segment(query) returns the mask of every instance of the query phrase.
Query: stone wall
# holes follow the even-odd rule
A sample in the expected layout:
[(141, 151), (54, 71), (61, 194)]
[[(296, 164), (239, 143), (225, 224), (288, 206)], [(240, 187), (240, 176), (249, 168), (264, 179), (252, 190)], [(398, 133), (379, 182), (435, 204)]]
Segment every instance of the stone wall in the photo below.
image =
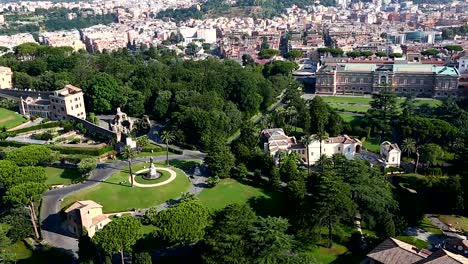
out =
[(70, 114), (68, 117), (69, 119), (77, 122), (82, 124), (84, 128), (86, 128), (88, 131), (96, 133), (102, 135), (102, 136), (114, 139), (117, 137), (116, 133), (112, 131), (94, 124), (84, 119), (79, 118), (74, 116), (70, 116)]
[(50, 95), (54, 93), (51, 91), (31, 91), (12, 89), (1, 89), (0, 92), (0, 97), (7, 97), (8, 99), (12, 99), (9, 97), (14, 97), (18, 99), (22, 97), (24, 98), (28, 97), (32, 97), (35, 98), (40, 97), (44, 99), (48, 99)]

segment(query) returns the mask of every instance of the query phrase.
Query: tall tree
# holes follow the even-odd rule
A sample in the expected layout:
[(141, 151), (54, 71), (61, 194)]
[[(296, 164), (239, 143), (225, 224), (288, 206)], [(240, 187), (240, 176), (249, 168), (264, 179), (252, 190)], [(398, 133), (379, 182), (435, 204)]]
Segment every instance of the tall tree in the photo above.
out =
[(126, 145), (122, 154), (122, 157), (127, 160), (129, 169), (129, 172), (131, 180), (131, 184), (132, 188), (134, 184), (134, 178), (132, 172), (132, 162), (133, 160), (136, 156), (136, 151), (135, 149), (128, 145)]
[(312, 139), (310, 135), (306, 134), (306, 135), (302, 137), (302, 141), (306, 148), (306, 160), (307, 164), (308, 176), (310, 176), (310, 157), (309, 146), (312, 142)]
[(30, 214), (30, 219), (33, 226), (35, 238), (39, 240), (39, 234), (36, 222), (37, 220), (35, 211), (34, 202), (40, 199), (41, 195), (47, 190), (47, 186), (42, 183), (28, 182), (26, 183), (20, 184), (12, 187), (7, 191), (4, 197), (5, 201), (9, 202), (13, 204), (20, 204), (28, 207)]
[(166, 145), (166, 164), (169, 165), (169, 143), (171, 143), (175, 138), (174, 134), (170, 131), (168, 130), (164, 130), (161, 134), (161, 139)]
[(380, 139), (383, 140), (385, 136), (390, 135), (392, 131), (391, 122), (392, 120), (398, 113), (397, 97), (390, 87), (384, 87), (379, 93), (372, 96), (373, 100), (370, 104), (371, 108), (366, 115), (366, 116), (374, 130), (380, 131)]
[(409, 158), (409, 155), (416, 152), (416, 141), (414, 139), (410, 138), (407, 138), (403, 140), (402, 145), (402, 151), (407, 153), (407, 154)]
[(228, 178), (231, 169), (234, 165), (235, 161), (235, 157), (231, 152), (228, 146), (225, 145), (223, 141), (216, 141), (211, 144), (208, 149), (207, 155), (205, 159), (205, 162), (208, 166), (214, 175), (220, 178)]
[(79, 170), (82, 174), (87, 175), (91, 175), (92, 171), (97, 168), (97, 162), (96, 158), (84, 158), (79, 162), (78, 167)]
[(96, 233), (92, 240), (99, 246), (102, 248), (105, 253), (110, 254), (120, 252), (122, 264), (124, 264), (124, 251), (130, 251), (132, 247), (141, 236), (141, 223), (137, 219), (132, 216), (123, 216), (114, 220)]

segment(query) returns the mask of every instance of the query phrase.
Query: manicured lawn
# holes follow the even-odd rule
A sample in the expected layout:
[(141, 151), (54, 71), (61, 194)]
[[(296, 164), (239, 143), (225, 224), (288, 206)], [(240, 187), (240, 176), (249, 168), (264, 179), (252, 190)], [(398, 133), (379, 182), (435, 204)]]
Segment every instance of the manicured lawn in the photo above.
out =
[(15, 255), (15, 259), (18, 260), (26, 259), (30, 258), (33, 254), (32, 250), (29, 249), (23, 241), (17, 241), (17, 242), (11, 245), (6, 248), (5, 252), (10, 253)]
[(344, 112), (348, 112), (365, 113), (370, 109), (370, 106), (366, 105), (361, 105), (347, 104), (343, 104), (329, 103), (329, 105), (333, 108), (338, 111)]
[(360, 121), (363, 117), (361, 116), (357, 116), (346, 113), (339, 113), (339, 114), (343, 119), (346, 123), (348, 123), (352, 124)]
[(372, 138), (368, 138), (370, 139), (366, 139), (363, 143), (363, 148), (368, 150), (369, 151), (377, 153), (381, 152), (380, 151), (380, 145), (378, 141), (378, 139)]
[(27, 121), (26, 119), (17, 113), (9, 110), (8, 109), (0, 108), (0, 128), (2, 127), (6, 127), (7, 129), (18, 126), (19, 125)]
[[(154, 184), (165, 181), (166, 180), (170, 178), (170, 173), (166, 171), (162, 170), (156, 170), (159, 171), (157, 172), (162, 174), (160, 178), (156, 179), (144, 179), (142, 176), (142, 174), (138, 174), (135, 178), (135, 181), (142, 184)], [(146, 172), (142, 173), (144, 174), (148, 173)]]
[[(130, 187), (129, 176), (127, 169), (113, 175), (108, 179), (92, 188), (75, 193), (65, 198), (61, 205), (62, 207), (66, 207), (78, 200), (92, 200), (104, 206), (103, 211), (106, 213), (128, 211), (137, 208), (147, 208), (161, 204), (171, 199), (175, 199), (188, 190), (190, 186), (189, 180), (180, 169), (173, 168), (177, 174), (177, 178), (169, 184), (160, 187), (148, 188)], [(134, 171), (142, 169), (145, 164), (141, 163), (133, 166)], [(160, 163), (156, 163), (158, 167), (165, 167)]]
[(51, 185), (62, 185), (60, 184), (66, 185), (74, 183), (80, 180), (82, 175), (81, 174), (77, 169), (67, 169), (51, 167), (45, 167), (45, 169), (47, 177), (46, 184)]
[(321, 97), (325, 102), (329, 103), (354, 104), (359, 104), (368, 105), (372, 101), (372, 97), (349, 96), (321, 96)]
[(411, 236), (397, 236), (396, 239), (397, 239), (412, 245), (418, 248), (423, 249), (427, 248), (429, 245), (429, 243), (425, 241), (421, 240)]
[(208, 189), (203, 190), (199, 195), (200, 201), (206, 206), (213, 209), (219, 209), (223, 208), (228, 205), (234, 203), (242, 204), (247, 203), (249, 199), (256, 197), (273, 198), (272, 196), (268, 194), (262, 189), (243, 184), (233, 179), (222, 179), (215, 187)]
[[(159, 152), (141, 152), (136, 155), (136, 157), (143, 157), (160, 156), (166, 156), (166, 151), (163, 151)], [(175, 155), (174, 153), (170, 152), (169, 151), (169, 155)]]
[(460, 216), (450, 215), (440, 215), (438, 218), (444, 223), (448, 225), (452, 225), (455, 228), (461, 230), (467, 231), (468, 229), (468, 218)]
[(418, 226), (420, 228), (428, 232), (430, 232), (434, 234), (437, 234), (442, 235), (443, 233), (442, 231), (433, 224), (432, 223), (427, 217), (424, 217), (420, 222)]
[(156, 227), (152, 225), (142, 225), (141, 232), (144, 235), (149, 234), (156, 230)]
[(314, 247), (309, 253), (313, 258), (316, 262), (315, 263), (323, 264), (334, 263), (359, 263), (364, 257), (351, 253), (345, 246), (338, 244), (334, 243), (331, 248), (323, 247), (322, 246), (318, 247)]

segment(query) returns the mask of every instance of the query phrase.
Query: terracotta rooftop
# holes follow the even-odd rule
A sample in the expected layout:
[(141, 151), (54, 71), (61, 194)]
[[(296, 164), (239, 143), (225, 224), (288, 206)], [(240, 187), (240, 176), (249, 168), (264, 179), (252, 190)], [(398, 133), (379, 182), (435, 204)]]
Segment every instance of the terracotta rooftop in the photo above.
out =
[(82, 201), (77, 201), (73, 204), (67, 209), (66, 208), (65, 213), (71, 212), (72, 211), (76, 209), (80, 210), (80, 211), (84, 209), (86, 210), (94, 208), (102, 208), (102, 205), (99, 204), (91, 200), (86, 200)]
[(455, 254), (443, 249), (442, 249), (432, 254), (427, 258), (416, 263), (419, 264), (425, 263), (430, 264), (464, 264), (468, 263), (468, 258), (465, 257), (461, 255)]
[(325, 140), (326, 143), (337, 143), (350, 144), (356, 143), (360, 142), (356, 139), (352, 138), (347, 135), (342, 135), (335, 137), (331, 137)]
[(396, 239), (392, 238), (388, 238), (374, 249), (366, 256), (380, 263), (391, 264), (414, 263), (425, 259), (428, 255), (411, 245)]

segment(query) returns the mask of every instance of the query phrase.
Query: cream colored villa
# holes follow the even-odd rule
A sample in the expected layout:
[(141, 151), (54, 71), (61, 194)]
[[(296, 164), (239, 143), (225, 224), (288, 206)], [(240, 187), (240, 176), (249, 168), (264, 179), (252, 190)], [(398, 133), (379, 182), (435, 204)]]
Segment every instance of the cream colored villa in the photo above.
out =
[(87, 118), (84, 104), (83, 93), (81, 89), (69, 84), (63, 88), (55, 91), (49, 95), (47, 99), (39, 97), (37, 98), (28, 97), (25, 99), (21, 98), (20, 103), (20, 114), (27, 116), (39, 116), (43, 118), (49, 118), (53, 120), (63, 120), (68, 119), (68, 116), (74, 116), (83, 119)]
[[(267, 140), (264, 144), (264, 151), (274, 157), (278, 151), (282, 151), (289, 153), (293, 151), (297, 152), (302, 159), (312, 165), (316, 163), (320, 158), (320, 154), (330, 157), (334, 154), (342, 154), (349, 159), (354, 158), (355, 154), (361, 152), (362, 147), (362, 143), (359, 139), (352, 138), (346, 135), (341, 135), (334, 137), (329, 137), (321, 142), (317, 140), (312, 141), (307, 148), (302, 142), (297, 142), (295, 138), (287, 136), (281, 128), (274, 128), (272, 129), (264, 129), (260, 135)], [(322, 148), (322, 153), (320, 150), (320, 145)]]
[(67, 215), (68, 230), (78, 237), (82, 236), (85, 230), (89, 237), (93, 237), (96, 232), (101, 229), (111, 221), (107, 216), (103, 214), (101, 205), (91, 200), (86, 200), (84, 201), (78, 201), (73, 204), (67, 209), (64, 211)]
[(399, 167), (400, 165), (401, 155), (401, 151), (397, 144), (395, 143), (391, 143), (387, 141), (384, 141), (380, 146), (380, 155), (382, 159), (383, 160), (378, 160), (386, 167)]

